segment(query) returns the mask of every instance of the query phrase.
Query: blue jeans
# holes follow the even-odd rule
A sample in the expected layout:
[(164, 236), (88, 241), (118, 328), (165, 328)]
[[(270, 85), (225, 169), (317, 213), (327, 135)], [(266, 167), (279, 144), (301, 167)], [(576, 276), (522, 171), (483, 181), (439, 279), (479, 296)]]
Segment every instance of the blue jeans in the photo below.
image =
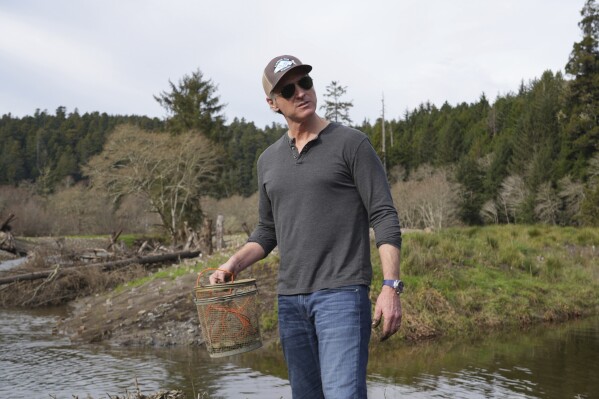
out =
[(371, 305), (368, 286), (356, 285), (333, 289), (327, 289), (308, 294), (278, 296), (279, 330), (283, 350), (287, 365), (292, 393), (294, 399), (307, 398), (311, 399), (324, 398), (367, 398), (366, 377), (366, 370), (368, 359), (368, 347), (371, 331)]

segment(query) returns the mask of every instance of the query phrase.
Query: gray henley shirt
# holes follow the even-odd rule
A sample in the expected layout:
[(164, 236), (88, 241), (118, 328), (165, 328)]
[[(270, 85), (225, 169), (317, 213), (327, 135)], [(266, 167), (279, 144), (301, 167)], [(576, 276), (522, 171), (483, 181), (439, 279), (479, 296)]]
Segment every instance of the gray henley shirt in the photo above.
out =
[(385, 243), (401, 248), (401, 234), (399, 221), (382, 164), (366, 135), (357, 130), (331, 122), (315, 139), (307, 143), (299, 154), (293, 140), (286, 133), (262, 153), (258, 161), (259, 199), (259, 224), (247, 241), (259, 243), (268, 255), (278, 244), (280, 255), (278, 294), (291, 295), (314, 292), (318, 290), (358, 284), (370, 285), (372, 277), (370, 254), (369, 225), (374, 229), (377, 247)]

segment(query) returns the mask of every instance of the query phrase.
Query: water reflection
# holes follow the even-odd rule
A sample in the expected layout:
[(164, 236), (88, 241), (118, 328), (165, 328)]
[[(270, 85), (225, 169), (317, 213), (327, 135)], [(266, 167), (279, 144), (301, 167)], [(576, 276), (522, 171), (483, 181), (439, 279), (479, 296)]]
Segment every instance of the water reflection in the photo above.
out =
[[(212, 359), (203, 348), (127, 349), (102, 346), (74, 346), (65, 338), (50, 334), (57, 315), (15, 311), (0, 311), (0, 397), (21, 398), (42, 398), (54, 394), (58, 399), (91, 396), (97, 399), (134, 390), (136, 379), (144, 393), (165, 389), (183, 389), (190, 398), (248, 398), (291, 398), (281, 351), (260, 350), (228, 358)], [(373, 346), (370, 357), (368, 384), (369, 398), (386, 398), (591, 398), (599, 396), (599, 357), (599, 318), (546, 328), (540, 328), (524, 333), (496, 335), (484, 340), (457, 342), (434, 342), (410, 346), (403, 344)]]
[[(90, 347), (80, 348), (72, 346), (68, 339), (53, 336), (52, 332), (55, 316), (39, 315), (35, 313), (23, 313), (15, 311), (2, 311), (1, 316), (3, 321), (0, 326), (0, 398), (42, 398), (54, 394), (58, 397), (72, 398), (71, 394), (83, 397), (90, 395), (103, 395), (134, 387), (134, 376), (139, 370), (139, 375), (153, 375), (156, 382), (165, 380), (168, 376), (161, 362), (149, 353), (141, 358), (134, 359), (120, 358), (100, 347)], [(155, 382), (153, 386), (158, 387)]]
[(416, 398), (425, 397), (460, 398), (584, 398), (599, 397), (599, 381), (596, 377), (599, 373), (599, 318), (578, 321), (559, 326), (540, 327), (527, 332), (495, 335), (483, 340), (460, 342), (438, 342), (412, 347), (399, 348), (395, 351), (383, 351), (380, 347), (372, 353), (369, 371), (372, 383), (387, 385), (385, 398), (402, 397)]

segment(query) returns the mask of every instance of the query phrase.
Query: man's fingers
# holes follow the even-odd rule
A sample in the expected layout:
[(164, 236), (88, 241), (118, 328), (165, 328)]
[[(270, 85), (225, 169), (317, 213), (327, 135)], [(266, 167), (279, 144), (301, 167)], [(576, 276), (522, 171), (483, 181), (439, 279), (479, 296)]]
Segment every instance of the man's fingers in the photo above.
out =
[(220, 271), (215, 271), (209, 278), (210, 285), (211, 284), (225, 283), (226, 281), (226, 275), (224, 272)]
[(378, 305), (375, 307), (372, 324), (372, 327), (375, 328), (379, 325), (382, 319), (383, 313), (381, 309)]
[[(381, 333), (379, 339), (381, 342), (386, 340), (399, 331), (401, 321), (401, 317), (397, 323), (394, 323), (389, 319), (383, 317), (384, 320)], [(375, 328), (381, 324), (381, 318), (377, 319), (375, 318), (372, 323), (372, 327)]]

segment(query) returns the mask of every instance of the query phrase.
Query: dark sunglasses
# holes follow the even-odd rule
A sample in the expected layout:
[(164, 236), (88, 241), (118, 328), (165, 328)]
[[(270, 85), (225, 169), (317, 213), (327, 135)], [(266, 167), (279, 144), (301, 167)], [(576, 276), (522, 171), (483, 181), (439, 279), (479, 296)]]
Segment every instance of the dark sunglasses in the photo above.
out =
[(280, 94), (284, 99), (288, 99), (292, 98), (295, 93), (296, 87), (296, 83), (302, 90), (310, 90), (313, 86), (313, 81), (310, 76), (306, 75), (297, 81), (286, 85), (281, 88)]

